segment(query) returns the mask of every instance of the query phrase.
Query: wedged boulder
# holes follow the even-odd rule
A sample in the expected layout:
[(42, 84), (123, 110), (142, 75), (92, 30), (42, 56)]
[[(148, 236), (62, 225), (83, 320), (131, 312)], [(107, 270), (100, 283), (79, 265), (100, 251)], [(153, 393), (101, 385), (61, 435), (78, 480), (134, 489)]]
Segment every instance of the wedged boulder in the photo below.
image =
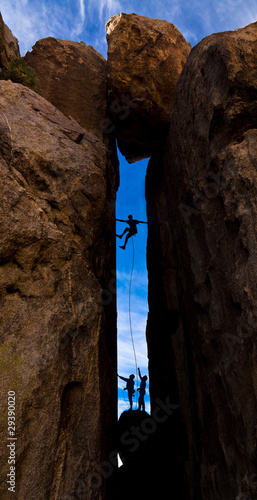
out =
[(104, 131), (107, 112), (107, 104), (106, 97), (107, 89), (106, 66), (106, 61), (93, 47), (89, 46), (82, 42), (78, 42), (68, 41), (49, 37), (36, 42), (31, 51), (26, 53), (25, 58), (26, 63), (34, 69), (41, 95), (55, 106), (67, 116), (70, 116), (78, 122), (85, 130), (92, 133), (102, 140), (104, 136)]
[(9, 64), (14, 60), (20, 57), (20, 52), (17, 38), (13, 36), (12, 32), (4, 22), (0, 12), (0, 68), (8, 68)]
[[(116, 312), (115, 289), (115, 221), (116, 165), (112, 164), (108, 149), (97, 137), (83, 130), (77, 122), (66, 117), (42, 97), (22, 85), (0, 81), (0, 132), (0, 176), (1, 192), (0, 215), (0, 283), (1, 303), (0, 358), (1, 370), (0, 425), (1, 443), (7, 443), (7, 391), (14, 391), (16, 396), (16, 498), (43, 499), (105, 499), (105, 480), (103, 475), (97, 485), (93, 484), (95, 464), (105, 461), (112, 448), (112, 426), (116, 419)], [(0, 494), (2, 500), (10, 498), (6, 474), (10, 472), (8, 448), (4, 445), (0, 460), (1, 479)]]
[(188, 56), (191, 48), (177, 28), (173, 24), (157, 19), (152, 19), (134, 14), (126, 14), (122, 13), (110, 19), (106, 25), (108, 46), (108, 53), (107, 66), (108, 78), (109, 122), (105, 130), (110, 131), (115, 130), (120, 150), (130, 163), (150, 156), (156, 147), (163, 141), (167, 134), (171, 118), (174, 91), (177, 81)]
[(185, 467), (189, 498), (209, 499), (226, 498), (255, 498), (257, 494), (256, 460), (257, 366), (256, 341), (257, 309), (257, 270), (256, 247), (257, 221), (257, 134), (256, 127), (257, 105), (257, 22), (239, 30), (211, 35), (194, 47), (181, 74), (175, 93), (172, 122), (166, 146), (151, 159), (148, 169), (147, 190), (149, 225), (148, 258), (149, 286), (149, 301), (148, 338), (152, 400), (162, 391), (179, 398), (181, 414), (186, 427), (189, 449)]

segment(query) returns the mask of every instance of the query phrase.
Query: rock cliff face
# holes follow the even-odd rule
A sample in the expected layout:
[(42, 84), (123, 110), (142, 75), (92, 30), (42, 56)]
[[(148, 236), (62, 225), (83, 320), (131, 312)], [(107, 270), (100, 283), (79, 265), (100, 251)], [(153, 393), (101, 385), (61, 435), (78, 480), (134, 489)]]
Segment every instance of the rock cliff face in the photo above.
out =
[(190, 499), (257, 498), (256, 460), (257, 364), (255, 335), (257, 320), (257, 261), (256, 257), (257, 211), (256, 141), (257, 89), (257, 22), (237, 31), (218, 34), (206, 38), (192, 50), (176, 88), (171, 127), (166, 145), (153, 156), (149, 164), (147, 179), (147, 191), (149, 226), (148, 255), (149, 285), (149, 316), (147, 333), (149, 350), (151, 388), (153, 402), (160, 389), (174, 398), (178, 397), (188, 440), (188, 455), (185, 461), (185, 478)]
[[(256, 129), (257, 101), (257, 22), (234, 32), (216, 34), (206, 38), (191, 51), (189, 45), (172, 24), (131, 14), (120, 14), (107, 23), (109, 49), (108, 74), (109, 120), (106, 99), (106, 62), (90, 46), (48, 38), (40, 41), (26, 57), (27, 63), (35, 69), (43, 98), (21, 85), (0, 81), (0, 176), (1, 190), (0, 221), (0, 284), (1, 306), (0, 357), (1, 366), (0, 421), (1, 442), (5, 444), (7, 435), (6, 416), (8, 391), (16, 392), (16, 498), (35, 500), (106, 500), (106, 486), (116, 420), (115, 197), (118, 182), (117, 161), (112, 144), (112, 133), (116, 134), (121, 150), (130, 162), (151, 155), (146, 182), (149, 233), (147, 254), (149, 278), (149, 312), (147, 333), (152, 410), (151, 415), (128, 415), (118, 430), (119, 439), (128, 425), (132, 433), (144, 430), (144, 435), (136, 441), (137, 449), (125, 467), (111, 476), (108, 500), (155, 495), (164, 498), (172, 483), (181, 499), (206, 500), (228, 499), (249, 500), (257, 497), (256, 453), (257, 369), (256, 341), (257, 295), (256, 222), (257, 218)], [(0, 459), (0, 497), (7, 500), (6, 475), (9, 471), (7, 447)], [(137, 494), (126, 485), (132, 476), (143, 480)]]
[(108, 58), (107, 62), (108, 82), (108, 98), (110, 119), (106, 130), (115, 129), (119, 147), (121, 152), (126, 158), (128, 162), (132, 163), (143, 158), (149, 157), (156, 147), (165, 139), (170, 124), (174, 91), (178, 79), (190, 51), (190, 45), (173, 24), (156, 19), (152, 19), (134, 14), (122, 14), (112, 17), (107, 24)]
[(66, 41), (49, 37), (38, 41), (33, 47), (32, 51), (26, 53), (25, 58), (26, 63), (34, 69), (41, 95), (55, 106), (67, 116), (72, 116), (86, 131), (91, 132), (103, 141), (107, 109), (107, 105), (106, 94), (107, 90), (106, 69), (106, 61), (93, 47), (89, 46), (82, 42)]
[(20, 53), (19, 48), (18, 41), (13, 35), (11, 31), (8, 27), (4, 22), (0, 12), (0, 68), (7, 68), (12, 60), (14, 60), (20, 57)]
[[(1, 364), (1, 443), (7, 443), (7, 392), (16, 392), (16, 498), (35, 500), (105, 499), (105, 487), (103, 477), (94, 485), (94, 464), (105, 460), (112, 447), (112, 426), (116, 419), (116, 312), (115, 289), (115, 200), (117, 167), (106, 146), (94, 135), (85, 131), (77, 122), (66, 117), (42, 97), (21, 85), (0, 81), (0, 88), (0, 158), (1, 206), (0, 210), (1, 236), (0, 246), (1, 340), (0, 354)], [(11, 497), (7, 490), (6, 475), (9, 471), (7, 446), (1, 454), (1, 480), (0, 495), (3, 500)]]

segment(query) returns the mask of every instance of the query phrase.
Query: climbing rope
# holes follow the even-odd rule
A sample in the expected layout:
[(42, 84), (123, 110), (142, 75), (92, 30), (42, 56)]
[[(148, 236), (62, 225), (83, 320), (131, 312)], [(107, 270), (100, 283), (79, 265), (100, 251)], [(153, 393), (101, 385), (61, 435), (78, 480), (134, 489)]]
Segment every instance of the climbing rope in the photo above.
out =
[(134, 266), (134, 244), (133, 235), (131, 239), (132, 241), (132, 265), (130, 277), (129, 294), (129, 314), (130, 330), (131, 338), (133, 349), (135, 362), (136, 372), (136, 386), (138, 389), (138, 375), (137, 360), (135, 346), (134, 342), (132, 326), (131, 309), (131, 291), (132, 281)]

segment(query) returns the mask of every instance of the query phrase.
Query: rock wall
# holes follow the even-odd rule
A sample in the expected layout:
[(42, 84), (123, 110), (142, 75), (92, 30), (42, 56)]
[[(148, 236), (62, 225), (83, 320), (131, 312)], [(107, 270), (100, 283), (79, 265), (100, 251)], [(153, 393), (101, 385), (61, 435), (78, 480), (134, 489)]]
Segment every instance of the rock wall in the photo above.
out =
[(106, 67), (106, 61), (93, 47), (89, 46), (82, 42), (78, 42), (68, 41), (49, 37), (36, 42), (31, 51), (26, 53), (25, 58), (26, 63), (34, 69), (41, 95), (55, 106), (67, 116), (70, 116), (78, 122), (85, 130), (94, 134), (102, 141), (105, 135), (104, 131), (106, 124), (107, 102), (106, 96), (107, 90)]
[[(257, 496), (256, 453), (256, 375), (257, 365), (255, 336), (257, 311), (256, 208), (257, 190), (256, 163), (257, 63), (256, 59), (257, 23), (233, 32), (217, 34), (206, 38), (190, 52), (190, 46), (172, 24), (131, 14), (121, 14), (108, 21), (108, 90), (105, 60), (91, 48), (81, 44), (48, 38), (37, 42), (25, 61), (35, 69), (43, 97), (24, 87), (10, 82), (0, 82), (0, 176), (2, 199), (0, 207), (1, 238), (0, 253), (1, 330), (0, 337), (1, 385), (0, 431), (2, 444), (7, 440), (7, 391), (16, 392), (16, 496), (33, 500), (106, 500), (105, 472), (99, 475), (99, 464), (104, 464), (112, 450), (116, 410), (115, 196), (118, 182), (118, 168), (112, 133), (116, 134), (120, 148), (130, 162), (152, 155), (148, 168), (146, 184), (149, 233), (147, 254), (149, 278), (149, 313), (147, 329), (152, 415), (156, 414), (156, 401), (166, 402), (169, 418), (150, 438), (135, 467), (139, 478), (140, 465), (147, 454), (143, 472), (144, 482), (150, 473), (148, 491), (162, 497), (173, 487), (181, 498), (249, 500)], [(131, 465), (111, 478), (111, 499), (120, 497), (132, 473)], [(8, 448), (0, 458), (0, 496), (7, 500)], [(170, 403), (181, 405), (178, 411), (170, 411)], [(106, 90), (110, 115), (107, 120)], [(128, 487), (123, 498), (132, 496)]]
[(77, 122), (66, 117), (42, 97), (21, 85), (0, 81), (0, 169), (1, 195), (0, 218), (1, 230), (0, 257), (1, 329), (0, 337), (1, 383), (1, 418), (0, 427), (2, 450), (0, 461), (1, 478), (0, 495), (3, 500), (10, 498), (13, 493), (7, 491), (8, 456), (7, 439), (7, 391), (16, 391), (16, 498), (34, 500), (69, 500), (76, 499), (97, 500), (105, 498), (105, 485), (103, 476), (95, 485), (95, 466), (105, 460), (112, 449), (112, 427), (116, 419), (116, 311), (115, 288), (115, 198), (117, 186), (117, 161), (106, 146), (97, 136), (85, 131)]
[(173, 98), (175, 86), (190, 51), (191, 46), (173, 24), (157, 19), (152, 19), (134, 14), (126, 14), (122, 13), (110, 19), (107, 24), (108, 57), (107, 62), (108, 84), (108, 100), (110, 120), (106, 130), (115, 129), (120, 151), (126, 158), (129, 163), (149, 157), (157, 146), (164, 140), (168, 132), (171, 118)]
[[(257, 22), (237, 31), (212, 35), (193, 48), (176, 87), (171, 126), (166, 145), (154, 154), (149, 163), (147, 179), (147, 195), (149, 226), (148, 253), (149, 288), (149, 315), (147, 331), (152, 401), (160, 390), (179, 398), (182, 420), (186, 428), (188, 451), (185, 460), (185, 478), (189, 499), (254, 499), (257, 494), (256, 457), (257, 366), (256, 347), (257, 301), (256, 215), (257, 185), (256, 166), (257, 62), (256, 58)], [(165, 435), (163, 453), (168, 453)]]
[(17, 38), (14, 37), (11, 31), (8, 27), (4, 22), (0, 12), (0, 68), (8, 68), (10, 62), (20, 57), (19, 47)]

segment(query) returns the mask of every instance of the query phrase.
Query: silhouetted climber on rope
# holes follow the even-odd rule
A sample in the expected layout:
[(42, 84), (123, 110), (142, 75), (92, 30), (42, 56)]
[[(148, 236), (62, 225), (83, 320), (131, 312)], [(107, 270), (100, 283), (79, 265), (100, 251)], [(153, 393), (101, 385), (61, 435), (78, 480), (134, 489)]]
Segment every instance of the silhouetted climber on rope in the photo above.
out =
[(132, 410), (133, 403), (132, 399), (134, 392), (135, 394), (134, 385), (134, 381), (135, 375), (131, 374), (128, 379), (117, 374), (118, 377), (127, 383), (125, 390), (129, 391), (128, 392), (128, 396), (130, 404), (130, 409)]
[(139, 376), (141, 381), (140, 386), (139, 390), (138, 388), (139, 394), (139, 405), (138, 410), (140, 411), (142, 406), (143, 411), (145, 411), (145, 405), (144, 398), (146, 391), (146, 383), (147, 377), (146, 375), (142, 377), (141, 374), (140, 370), (138, 367)]
[(129, 228), (126, 228), (121, 235), (115, 235), (121, 239), (124, 235), (126, 233), (128, 233), (125, 240), (124, 246), (120, 246), (120, 248), (125, 250), (127, 243), (129, 238), (134, 235), (138, 233), (136, 225), (140, 223), (147, 224), (147, 222), (141, 221), (140, 221), (133, 219), (132, 215), (129, 215), (127, 221), (118, 219), (116, 219), (116, 221), (123, 222), (129, 225)]

